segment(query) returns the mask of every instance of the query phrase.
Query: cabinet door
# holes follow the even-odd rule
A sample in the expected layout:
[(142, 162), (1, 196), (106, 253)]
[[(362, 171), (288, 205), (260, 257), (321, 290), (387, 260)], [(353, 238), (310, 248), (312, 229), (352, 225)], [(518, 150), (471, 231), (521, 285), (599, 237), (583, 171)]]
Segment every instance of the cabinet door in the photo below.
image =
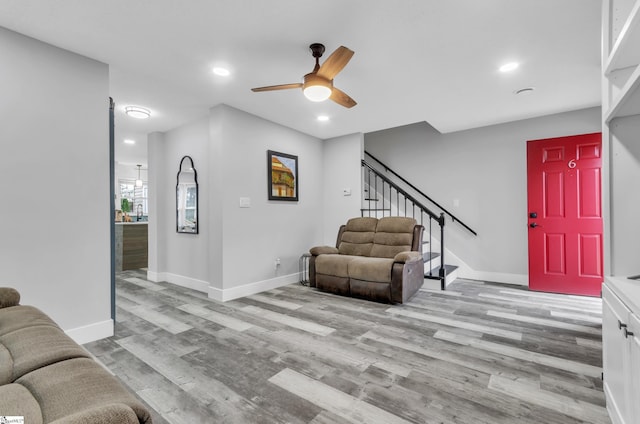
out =
[(630, 343), (626, 340), (620, 325), (628, 323), (629, 311), (616, 295), (603, 284), (603, 358), (604, 388), (607, 404), (607, 408), (614, 424), (629, 424), (633, 423), (626, 417), (630, 417), (632, 406), (629, 401), (627, 388), (629, 371), (629, 349)]
[(640, 318), (636, 315), (632, 313), (630, 316), (628, 332), (634, 333), (628, 336), (628, 343), (630, 346), (630, 350), (631, 370), (627, 377), (629, 380), (630, 387), (628, 393), (632, 396), (629, 400), (634, 410), (630, 411), (632, 419), (629, 422), (640, 423), (640, 402), (638, 402), (637, 397), (640, 392)]

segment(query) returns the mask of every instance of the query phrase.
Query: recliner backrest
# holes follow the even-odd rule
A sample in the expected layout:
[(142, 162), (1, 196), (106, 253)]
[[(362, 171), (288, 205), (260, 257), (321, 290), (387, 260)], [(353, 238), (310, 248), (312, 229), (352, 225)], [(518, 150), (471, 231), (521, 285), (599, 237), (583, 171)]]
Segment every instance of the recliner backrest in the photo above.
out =
[(375, 257), (394, 258), (396, 254), (405, 251), (411, 251), (414, 239), (414, 227), (418, 224), (414, 218), (404, 217), (385, 217), (378, 220), (372, 247), (369, 256)]
[(363, 256), (370, 256), (371, 250), (373, 246), (376, 229), (378, 222), (378, 218), (368, 217), (351, 218), (347, 223), (341, 235), (340, 240), (337, 246), (340, 254)]

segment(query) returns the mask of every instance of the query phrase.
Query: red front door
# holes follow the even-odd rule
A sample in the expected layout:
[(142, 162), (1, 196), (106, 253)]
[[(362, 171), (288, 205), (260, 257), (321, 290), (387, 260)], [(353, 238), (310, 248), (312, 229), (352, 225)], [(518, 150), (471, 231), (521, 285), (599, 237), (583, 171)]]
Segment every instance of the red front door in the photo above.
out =
[(529, 289), (538, 291), (585, 295), (600, 296), (603, 277), (603, 229), (601, 209), (601, 133), (528, 141), (527, 147), (528, 204)]

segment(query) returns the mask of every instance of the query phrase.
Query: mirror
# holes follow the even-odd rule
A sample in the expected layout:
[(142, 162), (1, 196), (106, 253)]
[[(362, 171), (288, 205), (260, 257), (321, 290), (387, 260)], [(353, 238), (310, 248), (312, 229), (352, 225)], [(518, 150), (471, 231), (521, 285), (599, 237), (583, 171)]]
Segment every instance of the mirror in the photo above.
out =
[(184, 156), (180, 162), (176, 188), (176, 228), (178, 233), (198, 234), (198, 190), (197, 173), (191, 156)]

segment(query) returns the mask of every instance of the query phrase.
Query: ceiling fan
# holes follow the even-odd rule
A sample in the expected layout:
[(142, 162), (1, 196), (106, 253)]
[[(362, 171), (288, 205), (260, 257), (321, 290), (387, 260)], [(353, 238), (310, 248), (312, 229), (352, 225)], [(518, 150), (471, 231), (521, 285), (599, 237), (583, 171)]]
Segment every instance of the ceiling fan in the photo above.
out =
[(304, 75), (304, 82), (300, 83), (286, 84), (254, 88), (250, 89), (255, 92), (282, 90), (289, 89), (302, 88), (304, 94), (309, 100), (318, 102), (323, 101), (329, 98), (335, 102), (345, 107), (350, 108), (357, 104), (352, 98), (342, 91), (333, 86), (333, 79), (347, 64), (353, 55), (353, 51), (343, 46), (336, 49), (320, 67), (319, 59), (325, 51), (325, 45), (318, 43), (314, 43), (309, 46), (313, 56), (316, 60), (315, 66), (312, 72)]

